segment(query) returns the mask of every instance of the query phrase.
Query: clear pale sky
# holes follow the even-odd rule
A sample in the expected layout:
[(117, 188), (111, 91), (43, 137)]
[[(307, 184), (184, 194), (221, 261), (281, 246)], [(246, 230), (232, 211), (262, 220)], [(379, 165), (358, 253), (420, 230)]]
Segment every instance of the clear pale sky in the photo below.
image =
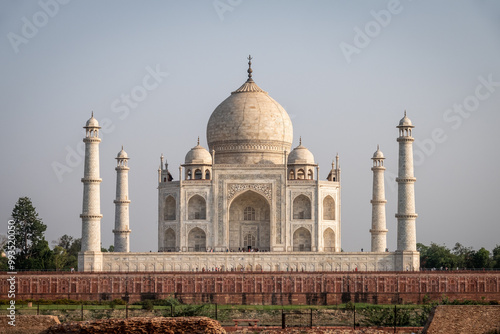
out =
[(104, 128), (100, 148), (101, 178), (102, 245), (108, 247), (113, 241), (116, 155), (123, 144), (130, 157), (131, 251), (157, 251), (157, 173), (160, 153), (164, 154), (176, 181), (184, 157), (200, 135), (200, 144), (206, 148), (206, 125), (214, 108), (246, 80), (247, 55), (253, 55), (254, 80), (286, 109), (294, 124), (294, 147), (302, 135), (303, 145), (310, 149), (320, 167), (320, 178), (325, 179), (335, 154), (340, 153), (342, 173), (342, 247), (346, 252), (370, 249), (371, 199), (372, 184), (371, 157), (378, 143), (386, 157), (386, 182), (388, 246), (391, 251), (396, 248), (397, 157), (396, 126), (406, 110), (414, 124), (417, 228), (417, 241), (426, 244), (434, 242), (452, 247), (457, 241), (477, 249), (483, 246), (490, 250), (500, 242), (500, 224), (498, 212), (500, 181), (500, 140), (497, 132), (500, 121), (500, 2), (493, 0), (463, 1), (262, 1), (251, 0), (183, 1), (18, 1), (0, 1), (0, 81), (1, 131), (0, 216), (5, 234), (8, 219), (19, 196), (30, 197), (47, 227), (46, 238), (50, 242), (65, 234), (81, 237), (81, 221), (83, 161), (80, 154), (84, 126), (92, 111)]

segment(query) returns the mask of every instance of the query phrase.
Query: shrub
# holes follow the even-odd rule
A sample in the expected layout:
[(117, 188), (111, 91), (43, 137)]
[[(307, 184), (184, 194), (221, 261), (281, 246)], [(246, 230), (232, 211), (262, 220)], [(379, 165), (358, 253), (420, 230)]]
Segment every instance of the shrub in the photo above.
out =
[(126, 302), (124, 300), (120, 299), (115, 299), (113, 300), (109, 303), (110, 307), (114, 309), (117, 305), (126, 305)]
[[(53, 300), (53, 304), (58, 305), (71, 305), (80, 304), (81, 302), (76, 300), (66, 299), (59, 299), (54, 301)], [(47, 301), (47, 302), (51, 303), (48, 301)]]
[(169, 298), (157, 300), (154, 301), (154, 305), (163, 306), (177, 306), (181, 304), (176, 298), (170, 296)]
[(345, 308), (347, 310), (354, 310), (355, 308), (355, 304), (352, 302), (350, 301), (346, 303)]
[(181, 307), (177, 307), (175, 310), (175, 316), (187, 317), (196, 316), (210, 316), (210, 309), (209, 311), (210, 306), (207, 304), (203, 304), (201, 305), (185, 305)]
[(142, 308), (148, 311), (153, 311), (154, 309), (154, 305), (152, 301), (150, 300), (145, 300), (143, 303)]
[[(368, 307), (361, 312), (365, 317), (364, 324), (370, 326), (394, 326), (394, 308), (378, 308)], [(422, 326), (422, 321), (425, 325), (425, 321), (427, 318), (427, 316), (422, 316), (422, 312), (405, 308), (398, 307), (396, 313), (396, 322), (398, 326)]]

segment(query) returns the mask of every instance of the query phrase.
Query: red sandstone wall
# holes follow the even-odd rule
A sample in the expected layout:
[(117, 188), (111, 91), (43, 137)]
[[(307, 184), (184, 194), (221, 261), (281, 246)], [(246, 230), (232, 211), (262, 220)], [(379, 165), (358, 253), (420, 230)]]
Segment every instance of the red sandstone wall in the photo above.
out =
[[(107, 272), (98, 273), (64, 272), (30, 272), (17, 274), (16, 299), (57, 299), (64, 298), (82, 300), (107, 300), (128, 297), (130, 302), (148, 298), (166, 298), (172, 295), (186, 303), (255, 304), (336, 304), (348, 301), (376, 303), (420, 303), (426, 294), (432, 299), (441, 299), (444, 294), (451, 299), (492, 300), (500, 301), (500, 271), (477, 272), (471, 271), (432, 271), (428, 272), (195, 272), (160, 273), (156, 272), (127, 273)], [(7, 299), (8, 283), (5, 278), (6, 274), (2, 273), (0, 277), (0, 299)]]

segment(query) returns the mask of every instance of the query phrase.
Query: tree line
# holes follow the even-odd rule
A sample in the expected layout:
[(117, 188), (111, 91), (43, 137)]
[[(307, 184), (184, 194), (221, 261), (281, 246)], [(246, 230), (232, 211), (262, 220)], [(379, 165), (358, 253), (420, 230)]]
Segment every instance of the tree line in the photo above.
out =
[(457, 242), (454, 247), (450, 249), (444, 245), (433, 243), (429, 246), (417, 243), (417, 249), (420, 253), (420, 268), (435, 269), (500, 269), (500, 245), (498, 245), (493, 249), (491, 253), (483, 247), (476, 251), (471, 247), (467, 247)]
[[(13, 234), (9, 234), (9, 238), (14, 238), (14, 262), (16, 270), (65, 270), (78, 269), (78, 253), (81, 248), (81, 239), (70, 236), (64, 235), (57, 240), (55, 246), (51, 249), (44, 235), (47, 227), (39, 216), (30, 198), (26, 197), (20, 197), (12, 210)], [(429, 247), (418, 242), (417, 249), (420, 253), (420, 268), (435, 269), (500, 269), (500, 245), (496, 246), (491, 253), (483, 247), (476, 251), (471, 247), (467, 247), (457, 242), (452, 249), (432, 242)], [(0, 242), (0, 249), (4, 250), (0, 260), (0, 270), (8, 270), (8, 256), (12, 250), (12, 242), (8, 244), (8, 239), (4, 236)], [(113, 252), (115, 247), (111, 246), (107, 249), (101, 248), (103, 252)]]

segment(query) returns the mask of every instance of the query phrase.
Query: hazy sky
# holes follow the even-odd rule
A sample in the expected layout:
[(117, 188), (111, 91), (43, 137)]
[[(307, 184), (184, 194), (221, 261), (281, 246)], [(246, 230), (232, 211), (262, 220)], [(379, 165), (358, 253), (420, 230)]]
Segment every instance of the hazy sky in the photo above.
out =
[(49, 242), (65, 234), (81, 237), (81, 221), (83, 161), (81, 155), (83, 128), (92, 111), (103, 127), (100, 149), (101, 178), (102, 245), (108, 247), (113, 241), (116, 155), (123, 144), (130, 157), (130, 218), (132, 251), (157, 251), (157, 173), (160, 153), (164, 154), (177, 181), (178, 167), (198, 137), (206, 148), (206, 125), (213, 109), (246, 80), (247, 54), (253, 55), (253, 79), (288, 111), (294, 125), (294, 145), (302, 135), (302, 144), (310, 149), (320, 167), (320, 177), (325, 180), (333, 157), (339, 152), (342, 171), (342, 247), (346, 252), (370, 248), (372, 172), (370, 159), (378, 143), (385, 155), (388, 241), (390, 251), (396, 248), (396, 184), (398, 147), (396, 126), (406, 110), (415, 127), (417, 241), (426, 244), (434, 242), (452, 247), (455, 242), (491, 250), (500, 240), (499, 202), (500, 162), (498, 127), (500, 117), (500, 2), (496, 0), (450, 1), (258, 1), (254, 0), (180, 1), (106, 1), (58, 0), (25, 1), (5, 0), (0, 2), (0, 99), (2, 118), (0, 137), (2, 162), (0, 172), (2, 235), (17, 198), (30, 196), (47, 227), (46, 237)]

